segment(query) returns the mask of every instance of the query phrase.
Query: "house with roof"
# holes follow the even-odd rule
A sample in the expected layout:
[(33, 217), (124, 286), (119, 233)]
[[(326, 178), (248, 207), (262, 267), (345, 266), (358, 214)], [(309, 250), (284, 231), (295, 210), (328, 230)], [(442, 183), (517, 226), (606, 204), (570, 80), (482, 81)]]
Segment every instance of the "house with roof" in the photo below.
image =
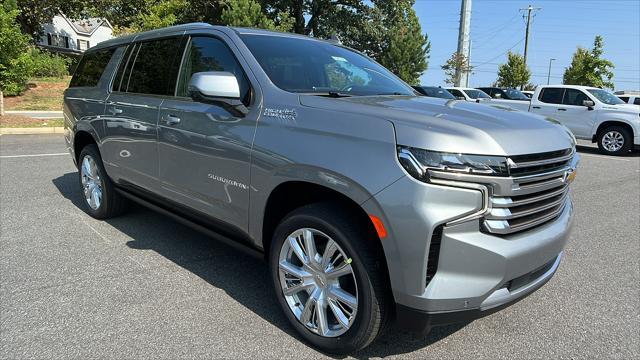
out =
[(68, 18), (63, 14), (59, 14), (54, 17), (52, 23), (43, 25), (43, 35), (39, 41), (38, 45), (51, 51), (68, 53), (73, 54), (80, 54), (89, 48), (101, 42), (113, 38), (113, 28), (109, 22), (105, 19), (93, 18), (74, 20)]

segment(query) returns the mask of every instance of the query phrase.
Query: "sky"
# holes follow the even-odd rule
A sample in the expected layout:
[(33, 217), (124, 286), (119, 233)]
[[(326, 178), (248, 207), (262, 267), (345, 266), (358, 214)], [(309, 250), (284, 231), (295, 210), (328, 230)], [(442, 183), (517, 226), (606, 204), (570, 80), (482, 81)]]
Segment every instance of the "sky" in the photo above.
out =
[[(528, 64), (532, 73), (531, 83), (536, 84), (546, 84), (550, 58), (558, 59), (552, 62), (550, 84), (561, 84), (564, 70), (570, 65), (573, 54), (579, 45), (591, 49), (596, 34), (602, 35), (604, 40), (604, 57), (615, 63), (614, 76), (615, 90), (640, 90), (640, 0), (472, 0), (471, 29), (471, 64), (475, 67), (469, 83), (472, 87), (491, 85), (496, 79), (499, 64), (506, 62), (508, 49), (523, 54), (526, 22), (520, 9), (530, 5), (543, 8), (535, 12), (530, 31), (528, 55)], [(431, 42), (431, 52), (428, 69), (421, 77), (422, 85), (444, 85), (445, 74), (440, 68), (457, 48), (459, 19), (461, 0), (416, 0), (414, 8), (420, 20), (423, 32), (427, 33)]]

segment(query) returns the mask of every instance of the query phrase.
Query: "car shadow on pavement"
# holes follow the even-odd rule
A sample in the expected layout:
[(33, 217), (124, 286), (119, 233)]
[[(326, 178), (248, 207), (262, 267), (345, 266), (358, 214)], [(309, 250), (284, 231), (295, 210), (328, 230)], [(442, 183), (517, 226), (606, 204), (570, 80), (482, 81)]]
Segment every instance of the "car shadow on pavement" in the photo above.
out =
[[(130, 249), (151, 250), (201, 278), (211, 285), (224, 291), (235, 300), (262, 318), (296, 339), (300, 339), (281, 311), (276, 299), (269, 274), (269, 269), (266, 263), (183, 225), (170, 218), (132, 203), (126, 214), (116, 218), (106, 220), (106, 222), (132, 239), (126, 243)], [(369, 347), (353, 356), (364, 358), (404, 354), (423, 348), (448, 336), (461, 329), (464, 325), (435, 328), (430, 334), (423, 336), (397, 329), (390, 329)], [(79, 188), (77, 173), (66, 173), (52, 181), (62, 195), (83, 212), (85, 208), (84, 199)]]

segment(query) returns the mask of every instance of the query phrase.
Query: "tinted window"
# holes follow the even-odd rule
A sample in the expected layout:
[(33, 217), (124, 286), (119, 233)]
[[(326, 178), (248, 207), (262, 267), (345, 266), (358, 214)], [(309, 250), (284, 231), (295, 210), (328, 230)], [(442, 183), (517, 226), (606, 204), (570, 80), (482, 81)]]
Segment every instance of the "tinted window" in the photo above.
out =
[(516, 100), (528, 100), (528, 97), (520, 91), (516, 89), (507, 89), (503, 91), (509, 99)]
[(634, 104), (636, 105), (640, 105), (640, 97), (636, 97), (634, 100)]
[(475, 99), (488, 99), (491, 97), (481, 90), (473, 89), (466, 89), (464, 90), (463, 90), (470, 98)]
[(97, 86), (115, 50), (116, 49), (106, 49), (93, 52), (85, 53), (77, 67), (74, 75), (70, 83), (69, 87), (93, 87)]
[(629, 97), (623, 97), (619, 96), (620, 99), (626, 103), (630, 102), (629, 101)]
[(327, 94), (329, 92), (338, 92), (350, 95), (370, 95), (389, 94), (414, 95), (412, 89), (384, 68), (365, 56), (351, 50), (324, 42), (303, 38), (243, 34), (241, 37), (256, 59), (272, 81), (280, 88), (290, 92)]
[(539, 99), (541, 102), (553, 104), (561, 104), (564, 92), (564, 88), (544, 88), (539, 96)]
[(566, 105), (583, 106), (583, 101), (586, 100), (591, 100), (582, 91), (574, 89), (566, 89), (562, 103)]
[(194, 37), (189, 43), (185, 57), (178, 84), (177, 96), (189, 97), (188, 88), (188, 84), (193, 74), (200, 72), (215, 71), (222, 71), (231, 73), (235, 75), (240, 87), (241, 98), (245, 100), (248, 105), (250, 94), (250, 86), (242, 68), (229, 48), (219, 39), (208, 37)]
[(444, 89), (436, 87), (426, 87), (422, 86), (424, 87), (415, 87), (418, 91), (425, 95), (429, 97), (434, 97), (448, 99), (455, 99), (455, 98), (451, 93)]
[[(121, 60), (113, 84), (113, 91), (120, 91), (120, 88), (123, 82), (122, 81), (125, 73), (125, 69), (127, 70), (127, 74), (133, 64), (133, 59), (135, 56), (131, 56), (132, 52), (134, 55), (137, 48), (137, 44), (133, 44), (128, 46), (126, 51)], [(124, 86), (126, 90), (126, 83), (128, 82), (124, 81)]]
[[(141, 43), (128, 79), (127, 92), (158, 95), (173, 95), (175, 90), (175, 83), (177, 75), (177, 70), (179, 66), (178, 62), (174, 61), (180, 49), (181, 40), (178, 38), (171, 38), (160, 40), (152, 41)], [(124, 91), (124, 86), (122, 86), (120, 91)]]
[(447, 89), (450, 93), (456, 97), (460, 97), (464, 98), (464, 96), (461, 91), (460, 91), (456, 89)]

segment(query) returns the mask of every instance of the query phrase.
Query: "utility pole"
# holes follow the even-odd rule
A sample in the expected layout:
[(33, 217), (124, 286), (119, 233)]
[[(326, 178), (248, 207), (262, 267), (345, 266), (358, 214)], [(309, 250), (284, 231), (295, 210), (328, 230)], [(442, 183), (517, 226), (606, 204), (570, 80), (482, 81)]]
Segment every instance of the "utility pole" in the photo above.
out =
[(550, 58), (549, 63), (548, 74), (547, 85), (551, 84), (550, 83), (550, 80), (551, 66), (552, 61), (557, 60), (554, 58)]
[[(526, 17), (527, 18), (526, 25), (525, 39), (524, 56), (524, 64), (526, 68), (527, 62), (528, 48), (529, 38), (530, 28), (531, 24), (532, 14), (535, 10), (536, 11), (543, 9), (539, 7), (534, 8), (531, 4), (528, 7), (524, 9), (520, 9), (520, 11), (525, 11), (527, 12)], [(521, 91), (524, 87), (524, 85), (521, 85)]]
[(454, 85), (458, 87), (468, 83), (469, 69), (470, 43), (470, 28), (471, 14), (472, 0), (462, 0), (461, 5), (459, 32), (457, 53), (467, 57), (467, 67), (464, 69), (456, 69), (458, 82)]

